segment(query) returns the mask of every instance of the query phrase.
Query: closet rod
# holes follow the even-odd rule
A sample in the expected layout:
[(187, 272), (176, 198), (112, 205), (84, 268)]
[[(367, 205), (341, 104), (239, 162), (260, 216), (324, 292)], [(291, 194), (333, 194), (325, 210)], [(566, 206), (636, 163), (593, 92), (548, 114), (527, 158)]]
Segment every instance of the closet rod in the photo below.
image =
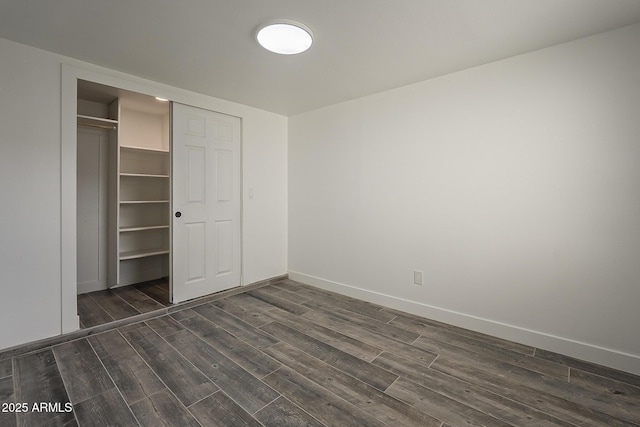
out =
[(82, 123), (78, 122), (78, 126), (90, 127), (95, 128), (103, 129), (114, 130), (117, 128), (115, 125), (103, 125), (87, 123)]

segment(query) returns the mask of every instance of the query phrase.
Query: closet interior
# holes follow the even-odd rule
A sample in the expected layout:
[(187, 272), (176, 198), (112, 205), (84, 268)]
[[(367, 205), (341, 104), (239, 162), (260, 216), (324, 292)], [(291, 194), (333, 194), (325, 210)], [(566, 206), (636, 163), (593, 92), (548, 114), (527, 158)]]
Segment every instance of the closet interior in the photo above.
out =
[(82, 327), (88, 327), (158, 308), (154, 301), (164, 307), (170, 303), (169, 279), (170, 261), (170, 210), (171, 206), (170, 155), (170, 105), (153, 97), (85, 81), (78, 80), (77, 117), (77, 267), (78, 309)]

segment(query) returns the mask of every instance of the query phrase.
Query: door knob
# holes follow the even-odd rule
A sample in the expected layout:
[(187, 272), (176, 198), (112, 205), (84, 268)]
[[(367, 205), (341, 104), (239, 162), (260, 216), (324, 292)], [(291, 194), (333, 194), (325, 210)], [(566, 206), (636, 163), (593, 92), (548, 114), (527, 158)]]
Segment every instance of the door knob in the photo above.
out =
[(180, 213), (182, 212), (178, 211), (175, 213), (175, 217), (178, 218), (180, 218), (182, 214)]

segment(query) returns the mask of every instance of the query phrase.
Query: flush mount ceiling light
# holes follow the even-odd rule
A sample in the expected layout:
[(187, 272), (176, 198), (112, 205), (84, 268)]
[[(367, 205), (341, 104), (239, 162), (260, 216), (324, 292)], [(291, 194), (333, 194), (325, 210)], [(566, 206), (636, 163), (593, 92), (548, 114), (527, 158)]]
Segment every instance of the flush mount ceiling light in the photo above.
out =
[(313, 41), (312, 31), (308, 27), (301, 23), (291, 20), (282, 19), (271, 21), (261, 26), (256, 33), (256, 37), (259, 44), (266, 49), (275, 53), (288, 55), (301, 53), (309, 49)]

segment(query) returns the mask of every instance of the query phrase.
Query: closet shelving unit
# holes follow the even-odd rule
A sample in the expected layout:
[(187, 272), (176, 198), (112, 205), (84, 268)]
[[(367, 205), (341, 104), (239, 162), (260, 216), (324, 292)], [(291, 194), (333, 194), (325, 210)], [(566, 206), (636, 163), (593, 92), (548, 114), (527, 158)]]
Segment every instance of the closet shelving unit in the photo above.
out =
[[(81, 160), (85, 166), (100, 163), (100, 171), (87, 174), (85, 167), (80, 183), (84, 192), (77, 206), (82, 206), (83, 226), (78, 238), (78, 251), (87, 259), (81, 265), (84, 292), (118, 287), (168, 277), (170, 272), (170, 211), (171, 207), (170, 148), (170, 109), (168, 104), (160, 104), (151, 97), (87, 82), (78, 82), (77, 125), (107, 130), (106, 137), (92, 139), (83, 132)], [(95, 186), (102, 192), (98, 203), (92, 192)]]
[[(108, 130), (107, 151), (102, 154), (106, 156), (108, 181), (100, 184), (108, 189), (105, 211), (101, 211), (106, 219), (106, 242), (96, 251), (106, 255), (106, 287), (113, 288), (162, 278), (169, 276), (170, 230), (170, 194), (169, 107), (159, 107), (152, 98), (147, 101), (130, 94), (104, 102), (105, 97), (114, 94), (107, 90), (91, 99), (78, 99), (77, 125)], [(86, 245), (78, 250), (92, 251), (96, 247)], [(88, 244), (96, 244), (95, 239)]]
[(120, 238), (120, 249), (119, 258), (121, 263), (128, 261), (168, 254), (169, 250), (169, 151), (159, 149), (120, 145), (120, 224), (119, 228)]
[[(146, 138), (140, 146), (135, 145), (135, 136), (121, 138), (126, 142), (119, 145), (119, 214), (118, 229), (119, 251), (119, 286), (162, 277), (168, 275), (168, 259), (170, 240), (170, 160), (169, 151), (163, 147), (162, 141), (157, 138)], [(140, 137), (141, 132), (132, 132), (136, 137)], [(121, 132), (127, 132), (125, 127)]]

